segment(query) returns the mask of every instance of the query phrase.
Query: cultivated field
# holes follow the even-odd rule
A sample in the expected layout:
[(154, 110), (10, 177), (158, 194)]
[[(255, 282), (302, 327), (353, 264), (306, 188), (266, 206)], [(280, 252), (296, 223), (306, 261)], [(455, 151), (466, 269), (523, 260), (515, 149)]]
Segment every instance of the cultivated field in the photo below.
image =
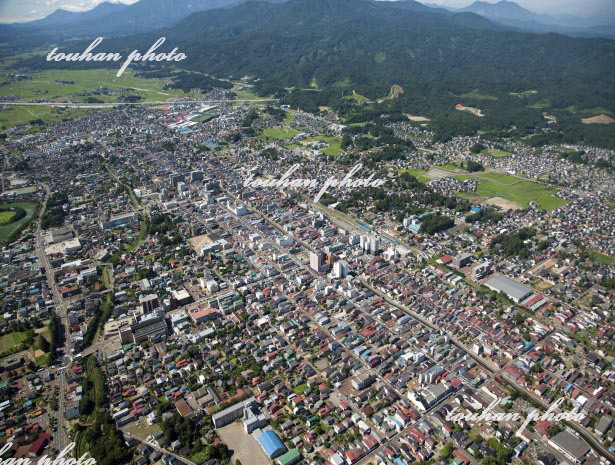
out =
[(0, 111), (0, 128), (8, 128), (27, 124), (31, 121), (40, 119), (45, 123), (50, 123), (65, 120), (73, 120), (94, 112), (103, 110), (92, 110), (81, 108), (66, 108), (38, 106), (14, 106)]
[[(117, 70), (93, 69), (95, 70), (54, 70), (31, 73), (31, 79), (13, 82), (0, 87), (0, 96), (18, 96), (18, 101), (33, 102), (43, 99), (50, 99), (58, 101), (86, 101), (87, 97), (75, 96), (75, 94), (91, 92), (104, 88), (114, 91), (120, 91), (125, 94), (142, 96), (144, 101), (160, 101), (185, 96), (182, 90), (164, 90), (164, 85), (170, 80), (166, 79), (145, 79), (137, 77), (130, 70), (126, 70), (120, 78), (116, 77)], [(95, 98), (107, 102), (117, 102), (117, 96), (110, 96), (100, 95)]]
[[(89, 97), (105, 103), (116, 103), (121, 96), (136, 95), (140, 96), (142, 102), (175, 100), (187, 96), (180, 90), (165, 90), (164, 86), (170, 79), (145, 79), (137, 77), (128, 69), (120, 78), (116, 77), (117, 70), (93, 69), (95, 70), (54, 70), (30, 73), (31, 80), (14, 81), (0, 87), (0, 97), (8, 97), (10, 102), (59, 102), (88, 103)], [(4, 129), (29, 123), (39, 119), (46, 123), (77, 119), (97, 110), (82, 108), (66, 108), (38, 106), (8, 106), (0, 112), (0, 128)], [(95, 92), (104, 87), (113, 93), (111, 95), (78, 95)], [(33, 133), (38, 129), (33, 128)]]

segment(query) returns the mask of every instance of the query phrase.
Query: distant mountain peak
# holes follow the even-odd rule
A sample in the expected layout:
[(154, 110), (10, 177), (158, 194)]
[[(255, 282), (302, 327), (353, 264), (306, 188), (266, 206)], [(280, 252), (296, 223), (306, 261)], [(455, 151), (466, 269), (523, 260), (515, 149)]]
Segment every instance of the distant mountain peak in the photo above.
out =
[(490, 3), (478, 0), (467, 7), (460, 10), (463, 11), (475, 13), (490, 19), (499, 20), (516, 21), (535, 22), (539, 22), (547, 20), (547, 16), (534, 13), (527, 9), (512, 1), (507, 0), (503, 0), (497, 3)]

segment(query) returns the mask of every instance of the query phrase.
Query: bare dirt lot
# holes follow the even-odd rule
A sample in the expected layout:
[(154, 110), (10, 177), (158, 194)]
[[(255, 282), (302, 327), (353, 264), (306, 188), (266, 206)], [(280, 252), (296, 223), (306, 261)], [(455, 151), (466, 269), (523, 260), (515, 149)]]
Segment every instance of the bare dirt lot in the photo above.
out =
[(411, 121), (418, 122), (427, 122), (431, 121), (429, 118), (421, 116), (407, 115), (406, 115)]
[(271, 465), (269, 459), (259, 445), (256, 439), (251, 435), (246, 433), (242, 423), (235, 423), (235, 422), (222, 428), (216, 430), (221, 439), (233, 453), (232, 460), (233, 464), (238, 458), (242, 465)]
[(476, 116), (482, 117), (486, 116), (482, 113), (482, 110), (474, 107), (467, 107), (463, 105), (459, 104), (457, 104), (455, 108), (456, 110), (469, 112), (475, 115)]
[(515, 203), (501, 197), (494, 197), (487, 200), (486, 203), (490, 205), (496, 206), (501, 208), (504, 210), (519, 210), (523, 208)]
[(611, 124), (615, 123), (615, 119), (612, 118), (607, 115), (603, 114), (589, 118), (582, 119), (582, 123), (585, 124)]

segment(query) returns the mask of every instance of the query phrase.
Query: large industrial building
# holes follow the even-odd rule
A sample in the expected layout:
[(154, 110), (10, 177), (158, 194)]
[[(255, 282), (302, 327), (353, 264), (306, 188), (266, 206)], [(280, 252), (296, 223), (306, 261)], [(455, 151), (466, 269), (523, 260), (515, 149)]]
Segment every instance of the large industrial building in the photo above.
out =
[(549, 439), (548, 443), (553, 447), (575, 463), (580, 464), (584, 462), (592, 450), (584, 440), (567, 431), (562, 431), (555, 436)]
[(502, 292), (508, 296), (513, 301), (518, 304), (532, 295), (533, 291), (529, 288), (506, 277), (498, 274), (487, 280), (484, 284), (489, 288), (497, 292)]

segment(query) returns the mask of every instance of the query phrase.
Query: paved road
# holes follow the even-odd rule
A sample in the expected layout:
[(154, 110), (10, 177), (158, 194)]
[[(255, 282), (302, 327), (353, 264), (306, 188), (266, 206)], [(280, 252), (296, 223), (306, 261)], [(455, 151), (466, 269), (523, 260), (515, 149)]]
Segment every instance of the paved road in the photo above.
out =
[[(53, 269), (44, 251), (43, 232), (40, 227), (40, 222), (45, 212), (47, 201), (50, 195), (49, 188), (46, 184), (42, 184), (45, 191), (45, 198), (40, 208), (38, 225), (36, 231), (36, 253), (41, 267), (44, 267), (46, 273), (48, 285), (52, 293), (55, 306), (55, 311), (60, 321), (60, 330), (63, 330), (64, 350), (65, 355), (70, 355), (70, 338), (69, 327), (67, 317), (67, 309), (54, 278)], [(56, 449), (63, 450), (69, 443), (66, 422), (64, 415), (67, 390), (65, 371), (58, 375), (56, 381), (59, 388), (57, 411), (53, 414), (57, 420), (57, 430), (53, 437), (52, 443)]]

